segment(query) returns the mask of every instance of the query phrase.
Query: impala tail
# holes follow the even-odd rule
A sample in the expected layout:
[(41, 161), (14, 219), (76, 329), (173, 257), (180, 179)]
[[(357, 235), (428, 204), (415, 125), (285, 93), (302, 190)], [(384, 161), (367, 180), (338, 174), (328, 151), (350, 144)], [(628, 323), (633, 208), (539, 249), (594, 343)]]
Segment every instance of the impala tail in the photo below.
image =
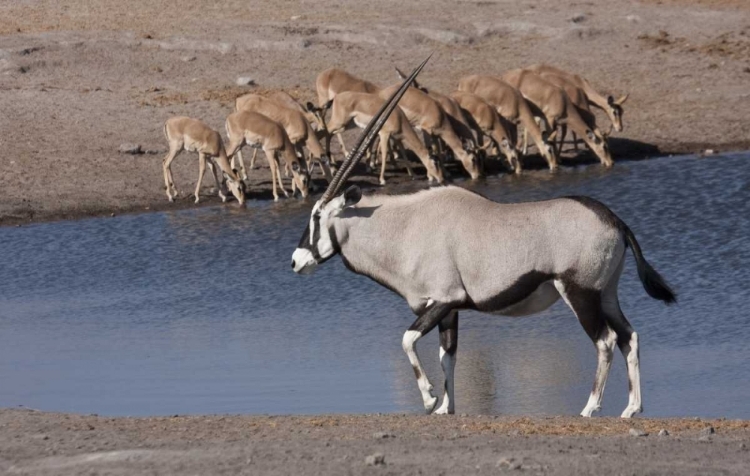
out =
[(655, 299), (662, 301), (668, 304), (676, 302), (676, 295), (663, 278), (646, 260), (636, 239), (632, 231), (623, 223), (621, 225), (624, 236), (628, 246), (632, 249), (636, 263), (638, 275), (648, 295)]

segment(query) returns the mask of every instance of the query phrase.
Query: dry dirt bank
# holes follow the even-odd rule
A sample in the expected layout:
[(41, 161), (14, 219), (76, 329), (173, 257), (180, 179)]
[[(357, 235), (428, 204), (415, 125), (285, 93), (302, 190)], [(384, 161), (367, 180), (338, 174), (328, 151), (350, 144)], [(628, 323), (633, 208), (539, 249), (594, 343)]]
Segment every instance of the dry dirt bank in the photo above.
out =
[[(321, 0), (316, 2), (204, 1), (170, 0), (97, 1), (9, 0), (0, 3), (0, 140), (5, 157), (0, 163), (0, 223), (4, 224), (137, 210), (193, 206), (189, 198), (173, 206), (165, 201), (160, 165), (166, 148), (161, 125), (170, 115), (185, 114), (201, 118), (219, 130), (235, 96), (255, 88), (235, 86), (237, 76), (252, 76), (260, 89), (281, 88), (309, 100), (317, 73), (336, 64), (382, 85), (396, 81), (393, 66), (409, 67), (430, 52), (436, 53), (420, 80), (427, 85), (448, 93), (463, 74), (482, 72), (495, 73), (528, 64), (547, 61), (584, 74), (601, 90), (612, 94), (632, 93), (626, 105), (625, 130), (613, 145), (616, 158), (639, 158), (663, 153), (750, 148), (750, 9), (747, 2), (731, 0), (603, 1), (496, 1), (366, 2)], [(196, 159), (185, 154), (175, 162), (175, 178), (181, 190), (189, 192), (197, 174)], [(266, 167), (252, 174), (253, 197), (268, 198), (268, 171)], [(121, 143), (137, 143), (154, 154), (126, 155), (117, 153)]]
[[(468, 474), (641, 475), (746, 474), (750, 451), (750, 423), (742, 421), (663, 419), (637, 419), (630, 422), (611, 418), (531, 418), (476, 416), (363, 415), (359, 416), (208, 416), (140, 418), (112, 418), (16, 410), (0, 410), (0, 470), (7, 474), (71, 475), (76, 474), (272, 474), (356, 475), (361, 474)], [(382, 453), (385, 464), (367, 465), (366, 458)], [(630, 436), (630, 428), (644, 430), (649, 436)], [(714, 427), (716, 433), (708, 436), (708, 426)], [(657, 435), (664, 428), (670, 436)]]

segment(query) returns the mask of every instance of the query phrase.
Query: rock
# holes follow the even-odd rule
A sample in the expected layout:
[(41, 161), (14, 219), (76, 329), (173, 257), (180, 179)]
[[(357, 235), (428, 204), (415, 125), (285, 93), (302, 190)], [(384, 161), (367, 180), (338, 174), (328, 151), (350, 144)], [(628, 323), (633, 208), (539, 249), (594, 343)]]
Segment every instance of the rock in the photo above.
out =
[(518, 470), (522, 469), (522, 464), (516, 461), (511, 457), (504, 457), (497, 461), (496, 467), (501, 468), (506, 468), (512, 470)]
[(375, 454), (367, 456), (365, 459), (365, 464), (368, 466), (374, 466), (385, 465), (385, 456), (381, 453), (375, 453)]
[(648, 433), (643, 430), (634, 428), (631, 428), (629, 431), (630, 436), (637, 437), (643, 437), (648, 436)]
[(715, 434), (715, 430), (714, 427), (710, 426), (708, 426), (701, 430), (700, 433), (701, 436), (709, 436)]
[(237, 77), (236, 84), (239, 86), (251, 86), (256, 84), (254, 78), (247, 76)]
[(184, 62), (191, 62), (196, 60), (198, 58), (195, 56), (184, 56), (180, 59)]
[(378, 439), (395, 438), (395, 435), (385, 432), (376, 432), (373, 434), (373, 438)]
[(294, 15), (290, 17), (291, 22), (292, 21), (295, 21), (301, 19), (302, 16), (300, 15)]
[(740, 449), (743, 450), (747, 449), (747, 447), (745, 443), (741, 443), (740, 445)]
[(127, 154), (136, 155), (143, 153), (141, 147), (139, 144), (125, 143), (121, 143), (119, 147), (119, 153), (123, 154)]
[(715, 150), (711, 149), (707, 149), (704, 151), (704, 155), (712, 155), (716, 153)]
[(668, 436), (671, 434), (665, 429), (661, 429), (658, 434), (660, 436)]
[(626, 16), (626, 20), (633, 23), (637, 23), (641, 22), (641, 17), (637, 15), (632, 14)]
[(586, 14), (581, 13), (573, 15), (569, 20), (570, 22), (575, 23), (579, 23), (584, 22), (587, 18)]

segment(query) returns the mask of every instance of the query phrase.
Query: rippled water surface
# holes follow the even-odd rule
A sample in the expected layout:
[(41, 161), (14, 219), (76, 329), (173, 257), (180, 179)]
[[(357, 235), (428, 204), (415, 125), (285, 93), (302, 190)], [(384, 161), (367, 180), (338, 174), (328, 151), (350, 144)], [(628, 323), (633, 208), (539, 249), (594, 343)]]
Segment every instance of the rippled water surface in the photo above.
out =
[[(251, 203), (247, 210), (225, 207), (168, 213), (158, 213), (0, 229), (0, 247), (4, 255), (0, 269), (0, 406), (22, 405), (38, 409), (116, 415), (208, 413), (312, 413), (421, 411), (421, 401), (410, 365), (400, 347), (401, 336), (414, 318), (402, 299), (369, 280), (348, 272), (337, 257), (309, 277), (296, 276), (289, 268), (290, 257), (307, 220), (311, 204), (290, 200), (279, 203)], [(567, 168), (555, 176), (541, 170), (520, 177), (495, 177), (471, 188), (500, 201), (532, 200), (582, 193), (604, 201), (634, 230), (648, 259), (679, 291), (679, 305), (668, 307), (649, 298), (638, 283), (631, 254), (619, 287), (623, 310), (640, 334), (644, 404), (647, 416), (720, 416), (750, 418), (750, 171), (747, 154), (702, 159), (672, 158), (620, 163), (610, 172), (595, 166)], [(518, 319), (462, 312), (456, 382), (458, 413), (576, 414), (585, 406), (596, 365), (595, 350), (570, 310), (560, 301), (540, 315)], [(617, 352), (605, 395), (603, 414), (618, 416), (627, 403), (627, 383), (622, 356)], [(436, 389), (442, 387), (436, 332), (420, 341), (419, 352)]]

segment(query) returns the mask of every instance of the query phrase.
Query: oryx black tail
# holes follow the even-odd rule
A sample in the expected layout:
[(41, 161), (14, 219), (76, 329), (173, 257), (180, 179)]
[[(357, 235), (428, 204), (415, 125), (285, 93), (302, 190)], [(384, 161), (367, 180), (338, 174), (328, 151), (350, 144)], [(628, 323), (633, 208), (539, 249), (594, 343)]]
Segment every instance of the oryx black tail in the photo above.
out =
[(627, 244), (633, 252), (639, 277), (647, 294), (653, 298), (669, 304), (676, 302), (676, 295), (660, 274), (647, 262), (633, 233), (622, 221), (620, 226)]

